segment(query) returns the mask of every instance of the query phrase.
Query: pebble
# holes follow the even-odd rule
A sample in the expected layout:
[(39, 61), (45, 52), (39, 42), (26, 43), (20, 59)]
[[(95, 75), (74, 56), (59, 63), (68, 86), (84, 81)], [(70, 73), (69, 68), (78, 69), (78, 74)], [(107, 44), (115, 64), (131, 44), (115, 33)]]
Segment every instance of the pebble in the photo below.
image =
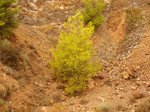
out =
[(133, 95), (135, 99), (139, 99), (143, 97), (144, 95), (143, 94), (139, 92), (135, 92)]
[(129, 74), (125, 71), (120, 74), (122, 78), (126, 80), (127, 79), (129, 79)]
[(126, 96), (122, 95), (121, 94), (120, 99), (125, 99), (125, 97)]
[(131, 88), (132, 90), (136, 90), (138, 88), (136, 86), (132, 86)]
[(149, 87), (150, 87), (150, 83), (147, 83), (146, 86)]

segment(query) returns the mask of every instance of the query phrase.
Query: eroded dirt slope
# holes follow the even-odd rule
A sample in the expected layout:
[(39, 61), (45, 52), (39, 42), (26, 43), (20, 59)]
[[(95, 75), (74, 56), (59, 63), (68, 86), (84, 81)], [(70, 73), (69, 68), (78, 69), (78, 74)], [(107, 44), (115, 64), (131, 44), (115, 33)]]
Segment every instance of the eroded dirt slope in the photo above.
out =
[[(121, 45), (122, 40), (126, 37), (124, 24), (125, 20), (125, 15), (126, 9), (130, 7), (131, 1), (127, 0), (115, 0), (104, 14), (106, 19), (100, 28), (98, 28), (92, 38), (97, 54), (94, 58), (100, 61), (103, 66), (101, 71), (88, 83), (88, 89), (76, 97), (69, 97), (65, 95), (63, 86), (51, 78), (52, 75), (48, 66), (50, 57), (49, 49), (56, 44), (52, 39), (58, 39), (58, 35), (62, 28), (62, 24), (66, 21), (68, 17), (75, 14), (76, 9), (82, 8), (82, 2), (77, 0), (65, 1), (67, 0), (21, 0), (18, 2), (21, 10), (18, 16), (23, 23), (20, 24), (19, 28), (14, 31), (16, 41), (13, 43), (15, 47), (22, 50), (28, 54), (31, 67), (26, 70), (23, 69), (18, 71), (20, 78), (15, 78), (15, 74), (7, 73), (3, 68), (7, 65), (0, 64), (0, 84), (1, 88), (0, 91), (7, 92), (4, 95), (5, 102), (0, 111), (5, 112), (7, 105), (12, 111), (25, 112), (87, 112), (89, 111), (94, 112), (95, 107), (99, 107), (100, 104), (104, 102), (110, 102), (112, 107), (110, 112), (135, 112), (135, 107), (150, 96), (150, 59), (150, 41), (149, 16), (150, 6), (148, 0), (143, 0), (135, 1), (135, 5), (140, 7), (146, 23), (140, 26), (127, 36), (130, 38), (124, 40)], [(29, 55), (34, 50), (33, 55)], [(116, 108), (120, 106), (120, 110)]]

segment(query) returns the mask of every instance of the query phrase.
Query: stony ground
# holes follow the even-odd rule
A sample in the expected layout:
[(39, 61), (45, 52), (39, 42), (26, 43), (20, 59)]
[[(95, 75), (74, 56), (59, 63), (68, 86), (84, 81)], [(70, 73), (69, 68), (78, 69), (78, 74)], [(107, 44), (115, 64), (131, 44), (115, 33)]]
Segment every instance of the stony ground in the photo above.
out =
[(16, 112), (90, 112), (88, 111), (94, 112), (96, 107), (99, 107), (103, 102), (111, 110), (108, 112), (135, 112), (135, 108), (150, 97), (150, 22), (150, 2), (147, 0), (139, 0), (139, 2), (135, 1), (135, 6), (139, 6), (144, 16), (144, 20), (142, 24), (137, 27), (134, 31), (127, 35), (125, 29), (125, 13), (127, 8), (130, 7), (131, 2), (124, 0), (115, 0), (112, 4), (108, 4), (107, 10), (104, 13), (105, 17), (105, 21), (101, 27), (97, 29), (92, 38), (97, 54), (94, 58), (101, 61), (102, 66), (102, 70), (89, 82), (87, 90), (75, 97), (69, 97), (65, 95), (62, 85), (52, 79), (49, 67), (49, 62), (50, 56), (49, 49), (57, 44), (57, 40), (63, 24), (67, 19), (70, 16), (74, 15), (77, 9), (82, 9), (83, 5), (80, 0), (73, 0), (69, 1), (65, 0), (19, 0), (20, 13), (18, 16), (22, 22), (19, 27), (14, 32), (16, 39), (13, 43), (15, 47), (22, 50), (29, 55), (29, 60), (32, 67), (25, 70), (21, 70), (17, 71), (17, 74), (23, 74), (18, 78), (14, 72), (8, 73), (8, 71), (4, 65), (0, 63), (0, 96), (5, 99), (5, 103), (0, 107), (1, 111), (0, 112), (6, 112), (6, 108)]

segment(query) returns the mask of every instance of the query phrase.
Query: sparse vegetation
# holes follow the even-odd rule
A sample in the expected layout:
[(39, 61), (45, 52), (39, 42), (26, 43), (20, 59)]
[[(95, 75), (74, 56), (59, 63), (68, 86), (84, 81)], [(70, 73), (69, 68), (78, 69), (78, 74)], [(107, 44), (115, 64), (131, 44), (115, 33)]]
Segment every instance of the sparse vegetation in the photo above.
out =
[(150, 98), (149, 98), (146, 100), (138, 106), (135, 110), (135, 112), (149, 112), (150, 110)]
[(0, 98), (0, 106), (4, 104), (4, 100)]
[(28, 51), (28, 55), (31, 56), (35, 56), (33, 55), (37, 52), (35, 51), (37, 50), (33, 49), (32, 50), (31, 49), (29, 53)]
[(61, 94), (58, 93), (54, 93), (52, 96), (53, 99), (55, 103), (62, 101), (61, 100)]
[(1, 69), (7, 74), (12, 74), (13, 75), (17, 73), (18, 72), (10, 67), (6, 66), (5, 66)]
[(58, 42), (54, 39), (51, 38), (49, 39), (51, 43), (55, 48)]
[(136, 103), (136, 99), (132, 96), (129, 98), (129, 102), (132, 103)]
[(84, 11), (82, 12), (84, 19), (85, 24), (89, 24), (87, 23), (92, 22), (96, 29), (98, 27), (103, 23), (104, 19), (103, 15), (102, 14), (105, 8), (105, 4), (103, 0), (83, 0), (84, 6)]
[(88, 103), (88, 100), (86, 99), (81, 99), (80, 102), (80, 104), (84, 105)]
[[(22, 52), (21, 52), (16, 48), (12, 46), (11, 42), (6, 39), (2, 40), (0, 42), (1, 43), (0, 46), (1, 50), (0, 48), (0, 55), (2, 63), (6, 64), (4, 65), (8, 65), (8, 66), (13, 68), (16, 69), (20, 66), (18, 65), (23, 65), (25, 68), (28, 67), (28, 62), (27, 64), (28, 57), (27, 55)], [(24, 63), (19, 63), (22, 61)]]
[(116, 110), (119, 111), (126, 109), (125, 108), (123, 105), (119, 104), (116, 106)]
[(28, 60), (29, 60), (28, 57), (28, 55), (23, 52), (20, 52), (19, 56), (22, 61), (23, 61), (23, 65), (25, 69), (26, 69), (30, 68)]
[(126, 12), (126, 27), (127, 33), (130, 33), (136, 26), (138, 24), (141, 22), (142, 18), (141, 10), (138, 8), (131, 7), (133, 8), (129, 8)]
[(1, 61), (5, 64), (11, 67), (15, 67), (18, 62), (19, 64), (19, 52), (16, 48), (12, 47), (11, 43), (7, 40), (5, 39), (6, 40), (2, 40), (1, 43), (0, 48), (1, 46)]
[(103, 102), (105, 103), (101, 103), (97, 108), (96, 106), (96, 112), (112, 112), (112, 107), (111, 103), (107, 102)]
[(137, 81), (135, 82), (136, 86), (141, 86), (141, 83)]
[(52, 72), (53, 72), (54, 76), (55, 77), (59, 80), (65, 83), (65, 91), (69, 94), (73, 95), (74, 93), (79, 92), (86, 88), (87, 87), (86, 84), (89, 79), (100, 70), (100, 67), (98, 63), (92, 62), (92, 60), (91, 59), (93, 54), (92, 41), (90, 41), (90, 38), (94, 32), (94, 27), (91, 22), (85, 27), (84, 28), (83, 17), (80, 12), (79, 10), (76, 15), (73, 17), (69, 17), (68, 21), (65, 24), (64, 22), (64, 26), (65, 30), (61, 32), (59, 39), (60, 37), (60, 39), (57, 46), (56, 45), (56, 50), (53, 49), (52, 54), (53, 59), (50, 63)]
[(0, 0), (0, 38), (1, 40), (7, 37), (8, 38), (12, 32), (13, 29), (17, 27), (18, 27), (18, 23), (19, 23), (18, 19), (13, 16), (16, 14), (17, 14), (19, 10), (18, 11), (18, 7), (14, 8), (10, 8), (10, 7), (12, 3), (16, 3), (16, 0)]

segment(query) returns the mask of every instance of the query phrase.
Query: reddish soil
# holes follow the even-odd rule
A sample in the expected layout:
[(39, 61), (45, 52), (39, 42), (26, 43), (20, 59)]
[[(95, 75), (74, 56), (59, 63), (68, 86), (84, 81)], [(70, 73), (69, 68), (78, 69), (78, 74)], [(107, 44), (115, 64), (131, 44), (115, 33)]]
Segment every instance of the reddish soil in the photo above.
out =
[[(25, 17), (19, 28), (14, 31), (16, 41), (13, 42), (13, 46), (28, 55), (29, 59), (30, 67), (26, 69), (23, 68), (18, 70), (15, 74), (5, 69), (6, 65), (0, 62), (0, 95), (3, 96), (4, 101), (5, 101), (3, 105), (0, 105), (0, 112), (95, 112), (95, 108), (99, 106), (101, 103), (108, 102), (112, 105), (109, 108), (109, 112), (135, 112), (135, 108), (146, 100), (150, 97), (150, 28), (150, 21), (148, 12), (150, 11), (150, 6), (148, 0), (144, 0), (142, 5), (141, 3), (139, 6), (144, 16), (145, 23), (141, 30), (137, 29), (129, 35), (129, 36), (132, 41), (126, 40), (125, 39), (121, 45), (122, 40), (126, 37), (124, 26), (125, 18), (124, 19), (125, 10), (129, 7), (130, 1), (122, 0), (116, 0), (112, 3), (110, 11), (106, 12), (106, 19), (102, 26), (98, 28), (92, 38), (97, 54), (94, 58), (98, 60), (103, 64), (102, 69), (88, 84), (88, 88), (82, 93), (75, 97), (70, 97), (66, 95), (60, 82), (58, 82), (53, 79), (51, 74), (48, 60), (51, 60), (49, 49), (57, 44), (57, 36), (62, 29), (57, 27), (63, 24), (69, 16), (74, 14), (76, 9), (82, 8), (82, 3), (74, 0), (69, 1), (54, 1), (57, 2), (53, 4), (47, 0), (39, 0), (36, 4), (39, 8), (44, 7), (43, 18), (42, 15), (38, 21), (38, 19), (32, 23), (25, 18), (29, 18), (33, 19), (34, 15), (30, 16), (26, 13), (21, 12), (20, 18), (24, 15)], [(50, 9), (55, 16), (49, 20), (46, 15), (47, 9)], [(133, 33), (138, 34), (143, 34), (142, 37), (134, 39), (132, 35)], [(27, 3), (23, 0), (20, 1), (20, 6), (25, 7)], [(65, 7), (71, 7), (68, 14), (64, 17), (64, 12), (68, 9)], [(52, 4), (48, 8), (46, 2)], [(63, 11), (61, 5), (63, 5), (65, 11)], [(53, 9), (52, 5), (58, 6)], [(134, 45), (131, 49), (129, 45)], [(150, 112), (148, 110), (140, 112)], [(58, 7), (60, 9), (56, 11)], [(142, 33), (140, 31), (146, 31)], [(141, 2), (143, 0), (138, 0)], [(24, 1), (26, 3), (21, 3)], [(54, 34), (57, 32), (56, 36)], [(138, 44), (134, 43), (138, 42)]]

